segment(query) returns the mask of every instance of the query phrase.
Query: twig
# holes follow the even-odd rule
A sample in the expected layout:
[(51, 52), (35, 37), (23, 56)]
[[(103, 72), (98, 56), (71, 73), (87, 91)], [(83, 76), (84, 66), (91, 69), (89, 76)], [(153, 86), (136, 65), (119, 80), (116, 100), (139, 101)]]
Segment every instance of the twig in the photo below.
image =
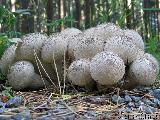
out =
[(60, 96), (61, 94), (61, 85), (59, 76), (56, 63), (55, 61), (54, 52), (53, 53), (53, 59), (54, 65), (56, 72), (58, 81)]
[(63, 88), (63, 96), (64, 94), (65, 88), (66, 76), (66, 62), (65, 53), (65, 49), (64, 51), (64, 77), (63, 81), (64, 79), (63, 83), (64, 81)]

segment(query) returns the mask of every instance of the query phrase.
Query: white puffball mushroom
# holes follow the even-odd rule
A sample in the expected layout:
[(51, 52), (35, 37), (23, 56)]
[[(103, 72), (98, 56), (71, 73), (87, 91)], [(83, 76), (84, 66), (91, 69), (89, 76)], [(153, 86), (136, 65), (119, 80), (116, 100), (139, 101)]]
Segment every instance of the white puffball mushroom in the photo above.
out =
[(85, 34), (85, 33), (81, 35), (81, 39), (79, 36), (79, 40), (75, 46), (75, 48), (74, 53), (76, 61), (78, 59), (84, 58), (87, 59), (91, 59), (93, 57), (98, 53), (103, 51), (104, 44), (104, 40), (102, 39), (101, 38), (101, 37), (95, 35), (95, 36), (91, 34)]
[(4, 75), (7, 74), (9, 68), (13, 63), (15, 59), (17, 46), (15, 45), (13, 45), (8, 48), (6, 50), (2, 56), (0, 62), (0, 67), (1, 71)]
[(22, 43), (20, 47), (19, 48), (17, 55), (18, 55), (17, 59), (20, 60), (26, 60), (35, 61), (35, 60), (34, 49), (36, 53), (39, 58), (40, 58), (40, 56), (42, 45), (45, 41), (47, 38), (48, 37), (44, 34), (40, 33), (29, 33), (31, 34), (27, 34), (22, 37)]
[(153, 84), (156, 80), (157, 76), (157, 68), (152, 61), (149, 60), (145, 58), (140, 58), (136, 60), (131, 64), (129, 71), (129, 77), (140, 85), (144, 85), (149, 86)]
[(102, 52), (97, 54), (92, 58), (90, 66), (90, 70), (92, 78), (98, 83), (102, 85), (113, 85), (117, 83), (120, 79), (122, 79), (123, 76), (125, 72), (125, 66), (123, 61), (118, 55), (113, 53), (114, 52), (108, 52), (104, 51)]
[(85, 59), (79, 59), (81, 60), (74, 61), (70, 66), (68, 69), (67, 76), (69, 80), (69, 82), (70, 80), (72, 84), (80, 86), (85, 86), (92, 83), (93, 81), (90, 74), (90, 61)]
[(11, 85), (11, 87), (15, 90), (21, 90), (27, 88), (29, 85), (30, 84), (32, 83), (30, 78), (34, 75), (34, 68), (32, 64), (33, 63), (31, 63), (27, 61), (19, 61), (17, 62), (11, 66), (11, 67), (8, 74), (7, 75), (9, 85)]
[(131, 39), (125, 36), (113, 36), (109, 38), (108, 37), (108, 41), (107, 39), (104, 47), (104, 51), (114, 52), (114, 53), (119, 55), (119, 58), (120, 56), (123, 60), (125, 64), (129, 64), (138, 58), (144, 55), (144, 51), (140, 49), (129, 40)]
[(132, 42), (139, 48), (143, 50), (144, 50), (145, 47), (142, 37), (138, 34), (139, 33), (134, 30), (132, 30), (126, 29), (128, 30), (124, 30), (124, 35), (130, 38), (131, 38)]

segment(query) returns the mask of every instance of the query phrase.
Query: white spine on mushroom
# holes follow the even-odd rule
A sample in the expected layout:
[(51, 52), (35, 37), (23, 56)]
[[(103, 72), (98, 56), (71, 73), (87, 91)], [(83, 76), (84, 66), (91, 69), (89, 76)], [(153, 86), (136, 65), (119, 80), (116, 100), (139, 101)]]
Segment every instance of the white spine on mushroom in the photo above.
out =
[(9, 68), (13, 63), (15, 59), (16, 53), (16, 47), (17, 49), (16, 45), (13, 45), (11, 46), (6, 50), (2, 56), (1, 60), (0, 61), (0, 67), (1, 71), (4, 75), (7, 74)]
[(85, 59), (79, 59), (81, 60), (74, 61), (70, 66), (68, 69), (68, 73), (67, 74), (69, 80), (75, 85), (81, 86), (85, 86), (90, 83), (93, 82), (90, 74), (90, 61)]
[(157, 67), (155, 67), (151, 61), (145, 58), (140, 58), (136, 60), (131, 64), (129, 71), (129, 75), (131, 78), (132, 79), (140, 85), (151, 85), (155, 82), (157, 75)]
[(124, 35), (130, 38), (131, 38), (132, 42), (139, 48), (143, 50), (144, 50), (144, 43), (142, 37), (137, 33), (139, 32), (135, 32), (137, 31), (126, 29), (128, 30), (124, 30)]
[(113, 52), (119, 55), (123, 60), (125, 64), (130, 63), (137, 59), (138, 58), (144, 55), (144, 51), (140, 49), (129, 40), (131, 39), (125, 36), (115, 36), (108, 38), (108, 41), (107, 39), (104, 47), (104, 51), (106, 51)]
[(22, 44), (19, 49), (19, 51), (17, 55), (18, 55), (18, 59), (23, 60), (31, 60), (31, 61), (35, 60), (34, 52), (34, 48), (39, 58), (40, 56), (40, 54), (43, 42), (45, 42), (45, 41), (47, 38), (47, 36), (43, 34), (39, 33), (30, 33), (32, 34), (28, 34), (22, 37)]
[(104, 52), (99, 53), (94, 56), (91, 61), (90, 68), (91, 75), (93, 79), (97, 82), (102, 85), (113, 85), (117, 83), (120, 79), (122, 79), (123, 76), (125, 72), (125, 66), (123, 61), (118, 55), (113, 53), (114, 52), (108, 52), (104, 51)]
[(12, 65), (7, 76), (9, 84), (10, 84), (13, 89), (18, 90), (24, 89), (28, 87), (29, 85), (30, 83), (31, 85), (31, 79), (30, 79), (34, 74), (34, 68), (32, 64), (30, 62), (26, 61), (18, 61), (20, 62), (16, 62), (13, 66)]

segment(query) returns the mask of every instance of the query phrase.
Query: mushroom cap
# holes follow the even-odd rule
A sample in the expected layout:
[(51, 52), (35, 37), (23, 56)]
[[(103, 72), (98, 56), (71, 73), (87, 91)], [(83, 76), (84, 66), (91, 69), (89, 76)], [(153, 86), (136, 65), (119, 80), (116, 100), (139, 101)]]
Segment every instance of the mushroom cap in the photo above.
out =
[(64, 40), (64, 37), (60, 34), (58, 35), (54, 36), (56, 35), (51, 36), (53, 35), (49, 36), (49, 37), (45, 45), (42, 47), (41, 56), (44, 62), (49, 63), (53, 63), (54, 58), (56, 60), (62, 60), (64, 55), (64, 52), (65, 54), (67, 50), (68, 40), (67, 42), (65, 38)]
[(31, 34), (27, 34), (22, 37), (22, 44), (19, 48), (17, 55), (18, 55), (17, 59), (22, 60), (27, 60), (34, 61), (35, 59), (34, 52), (34, 48), (36, 52), (39, 58), (40, 58), (40, 56), (42, 45), (45, 41), (47, 38), (48, 37), (44, 34), (40, 33), (29, 33)]
[(15, 59), (17, 46), (14, 44), (12, 45), (8, 48), (6, 50), (2, 56), (0, 62), (0, 67), (2, 74), (6, 75), (10, 66), (14, 63)]
[(82, 33), (79, 29), (75, 28), (67, 28), (61, 31), (61, 35), (68, 37), (77, 35), (81, 33)]
[(140, 85), (147, 85), (147, 86), (151, 85), (155, 82), (157, 75), (157, 67), (155, 67), (151, 61), (146, 58), (140, 58), (136, 60), (131, 64), (129, 71), (129, 77)]
[(7, 76), (8, 80), (9, 83), (14, 90), (21, 90), (27, 88), (29, 85), (30, 84), (32, 83), (31, 78), (34, 74), (34, 68), (32, 64), (30, 62), (26, 61), (19, 61), (17, 62), (11, 66), (11, 67)]
[(87, 59), (91, 59), (93, 57), (98, 53), (103, 51), (104, 44), (104, 40), (102, 39), (101, 38), (101, 37), (91, 34), (88, 34), (85, 33), (81, 34), (81, 37), (78, 37), (79, 39), (76, 45), (75, 46), (74, 54), (77, 61), (77, 59), (79, 59), (83, 58)]
[(120, 79), (122, 79), (123, 76), (125, 72), (125, 66), (123, 60), (116, 54), (112, 52), (103, 51), (103, 52), (97, 54), (92, 58), (90, 66), (90, 70), (92, 78), (98, 83), (102, 85), (113, 85), (117, 83)]
[(132, 30), (126, 29), (128, 30), (124, 30), (124, 35), (130, 38), (131, 38), (132, 42), (139, 48), (143, 50), (144, 50), (145, 47), (142, 37), (138, 34), (139, 33), (134, 30)]
[(129, 40), (131, 39), (125, 36), (112, 36), (114, 37), (110, 37), (108, 40), (107, 39), (104, 47), (104, 51), (114, 52), (114, 53), (119, 55), (123, 60), (125, 64), (128, 64), (132, 62), (138, 58), (144, 55), (144, 51), (140, 49)]
[(91, 83), (92, 81), (93, 83), (93, 81), (90, 74), (90, 61), (85, 59), (79, 59), (81, 60), (74, 61), (70, 66), (68, 69), (67, 76), (69, 80), (70, 81), (75, 85), (81, 86), (85, 86)]

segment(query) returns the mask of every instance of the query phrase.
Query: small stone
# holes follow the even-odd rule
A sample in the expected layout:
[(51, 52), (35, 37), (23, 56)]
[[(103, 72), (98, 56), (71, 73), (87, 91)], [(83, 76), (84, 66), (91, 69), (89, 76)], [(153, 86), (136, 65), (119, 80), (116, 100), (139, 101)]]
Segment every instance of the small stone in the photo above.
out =
[(144, 107), (144, 112), (147, 114), (152, 114), (153, 112), (150, 107)]
[(135, 107), (134, 103), (133, 102), (129, 102), (127, 105), (129, 108), (134, 107)]
[(16, 96), (7, 101), (6, 106), (7, 107), (17, 107), (22, 104), (22, 97)]
[(141, 97), (135, 96), (131, 96), (132, 100), (135, 102), (136, 102), (140, 101)]
[(128, 103), (132, 101), (131, 97), (129, 95), (125, 95), (124, 99), (126, 100), (124, 101)]
[(139, 101), (135, 103), (135, 107), (138, 108), (141, 106), (141, 101)]
[(112, 102), (117, 103), (118, 101), (119, 104), (124, 103), (124, 98), (119, 97), (121, 96), (113, 95), (112, 98)]
[(1, 107), (5, 108), (6, 103), (0, 102), (0, 109)]
[(5, 112), (5, 108), (3, 107), (1, 108), (0, 109), (0, 114)]
[(153, 100), (152, 98), (152, 102), (156, 104), (158, 108), (160, 105), (160, 101), (158, 99), (154, 98)]
[(160, 100), (160, 89), (156, 89), (150, 92), (151, 96), (152, 95), (159, 100)]
[(27, 109), (21, 112), (22, 113), (18, 113), (10, 118), (13, 118), (11, 119), (18, 120), (30, 120), (31, 116), (30, 115), (30, 111)]
[(153, 102), (146, 98), (145, 97), (142, 101), (144, 102), (144, 104), (151, 106), (156, 106)]
[(125, 108), (125, 112), (130, 113), (132, 112), (131, 108)]

